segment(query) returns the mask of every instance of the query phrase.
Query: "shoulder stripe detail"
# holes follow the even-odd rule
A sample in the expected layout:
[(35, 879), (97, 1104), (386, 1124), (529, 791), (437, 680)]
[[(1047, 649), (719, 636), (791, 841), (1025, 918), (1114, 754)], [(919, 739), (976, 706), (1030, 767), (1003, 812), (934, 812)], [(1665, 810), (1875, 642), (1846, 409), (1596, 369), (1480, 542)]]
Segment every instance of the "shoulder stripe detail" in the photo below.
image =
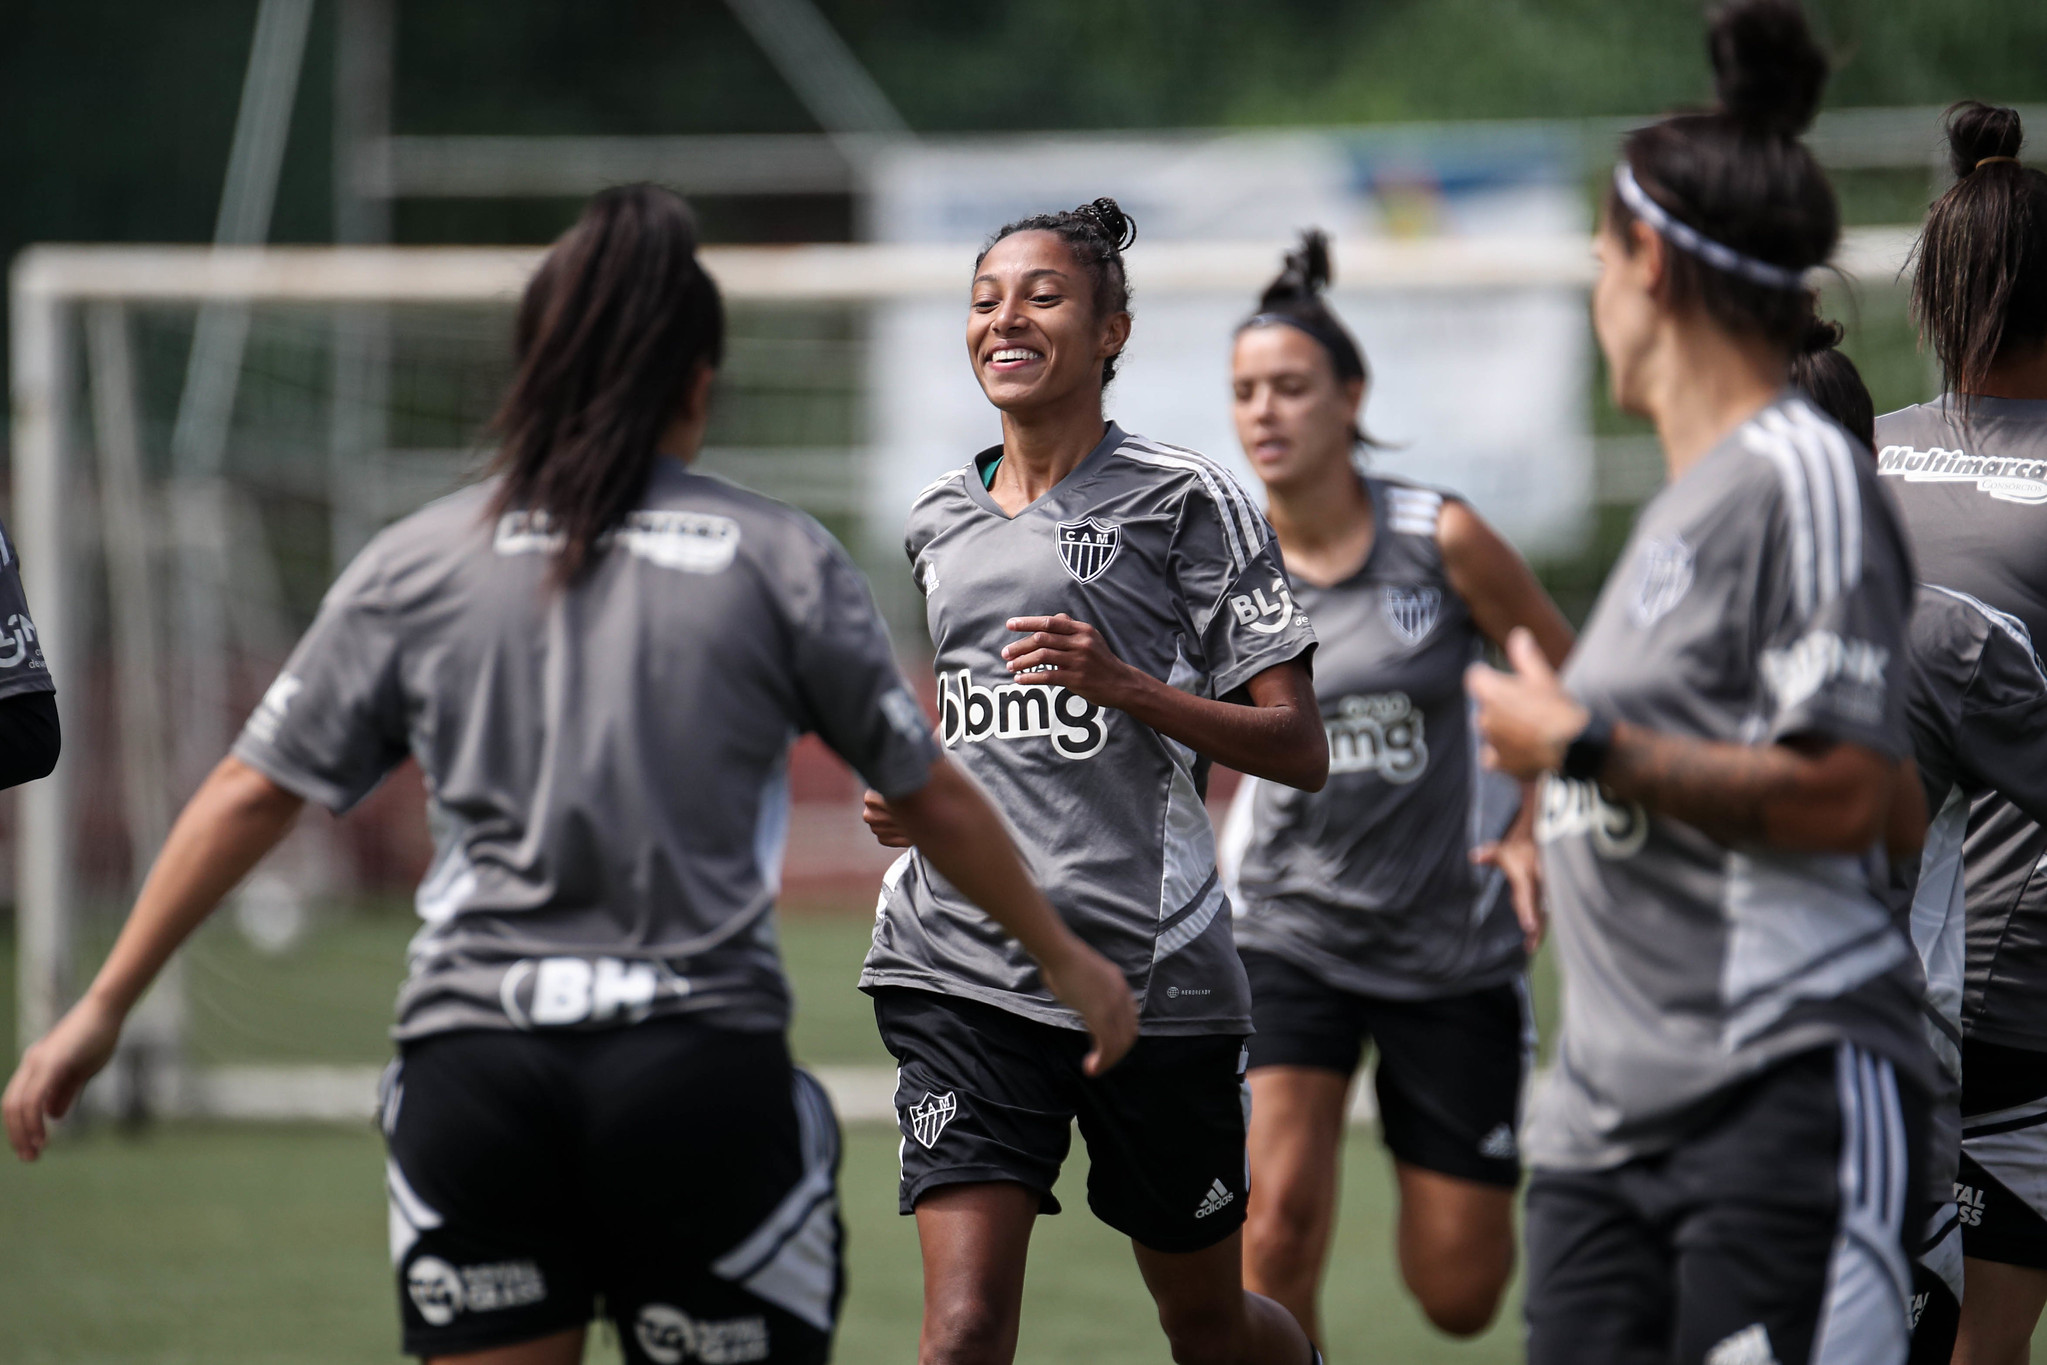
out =
[(2023, 649), (2042, 683), (2043, 688), (2047, 688), (2047, 673), (2038, 657), (2029, 629), (2023, 621), (1988, 604), (1969, 594), (1940, 585), (1928, 583), (1922, 585), (1957, 601), (1974, 610)]
[(949, 471), (925, 486), (913, 499), (911, 507), (913, 509), (931, 496), (943, 490), (947, 485), (962, 480), (966, 470), (962, 468)]
[(1794, 603), (1802, 616), (1859, 584), (1862, 564), (1860, 496), (1849, 450), (1840, 435), (1820, 419), (1793, 408), (1794, 417), (1779, 409), (1766, 412), (1742, 429), (1743, 445), (1774, 463), (1787, 499), (1791, 535)]
[(1844, 591), (1858, 586), (1863, 566), (1862, 521), (1859, 486), (1855, 468), (1855, 455), (1844, 433), (1833, 423), (1823, 418), (1806, 403), (1801, 402), (1789, 409), (1794, 425), (1815, 441), (1832, 474), (1832, 484), (1839, 507), (1841, 581)]
[(1185, 459), (1209, 474), (1228, 499), (1226, 514), (1233, 513), (1249, 551), (1254, 552), (1265, 545), (1271, 536), (1263, 514), (1233, 474), (1224, 466), (1199, 452), (1142, 437), (1126, 437), (1124, 450), (1134, 446), (1154, 454)]
[(1389, 487), (1385, 489), (1388, 499), (1389, 525), (1397, 533), (1432, 537), (1436, 534), (1444, 499), (1441, 494), (1429, 490)]
[(1236, 516), (1228, 495), (1220, 485), (1216, 473), (1196, 462), (1179, 456), (1145, 449), (1133, 449), (1127, 442), (1122, 452), (1140, 463), (1192, 472), (1202, 484), (1217, 507), (1224, 532), (1232, 579), (1248, 566), (1250, 554), (1263, 546), (1263, 537), (1247, 541), (1243, 527)]

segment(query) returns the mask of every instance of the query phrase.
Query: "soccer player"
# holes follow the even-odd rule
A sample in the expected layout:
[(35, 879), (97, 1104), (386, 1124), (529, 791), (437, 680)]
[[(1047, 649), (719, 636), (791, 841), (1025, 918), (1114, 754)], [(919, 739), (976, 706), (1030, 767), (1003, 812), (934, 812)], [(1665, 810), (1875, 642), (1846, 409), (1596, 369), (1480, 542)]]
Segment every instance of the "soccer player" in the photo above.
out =
[[(1939, 399), (1880, 417), (1875, 424), (1880, 469), (1898, 500), (1922, 579), (1968, 595), (2023, 624), (2035, 642), (2047, 631), (2047, 174), (2019, 162), (2023, 133), (2017, 112), (1967, 101), (1950, 110), (1946, 129), (1955, 184), (1931, 207), (1918, 247), (1911, 299), (1919, 329), (1941, 362), (1946, 392)], [(2047, 853), (2047, 831), (2013, 801), (1985, 795), (1972, 807), (1964, 853), (1967, 870), (1967, 988), (1962, 1008), (1963, 1146), (1956, 1194), (1962, 1206), (1966, 1282), (1956, 1360), (1981, 1365), (2023, 1361), (2047, 1296), (2047, 1001), (2047, 885), (2037, 871)]]
[[(1099, 1218), (1130, 1237), (1176, 1361), (1302, 1365), (1313, 1349), (1284, 1307), (1242, 1288), (1240, 1233), (1246, 1199), (1244, 1049), (1251, 1011), (1201, 793), (1208, 759), (1304, 789), (1323, 784), (1328, 757), (1306, 662), (1316, 637), (1292, 598), (1263, 517), (1229, 475), (1202, 455), (1129, 434), (1103, 418), (1103, 393), (1131, 331), (1123, 256), (1133, 228), (1112, 199), (1024, 219), (1001, 228), (976, 262), (967, 321), (967, 358), (1002, 421), (1003, 441), (927, 487), (911, 508), (906, 544), (935, 643), (943, 742), (1007, 817), (1048, 896), (1078, 933), (1122, 966), (1141, 1004), (1141, 1039), (1118, 1068), (1090, 1069), (1074, 1015), (1046, 994), (1039, 973), (921, 852), (905, 855), (886, 876), (865, 973), (883, 1039), (900, 1062), (901, 1211), (915, 1214), (925, 1265), (924, 1365), (1007, 1362), (1014, 1354), (1028, 1243), (1036, 1216), (1060, 1208), (1052, 1193), (1076, 1116), (1090, 1152), (1089, 1203)], [(883, 843), (902, 842), (886, 792), (869, 799), (870, 823)]]
[(27, 602), (14, 543), (0, 525), (0, 790), (47, 776), (55, 767), (61, 748), (61, 730), (53, 683)]
[(1469, 680), (1490, 762), (1521, 778), (1545, 777), (1537, 830), (1564, 985), (1556, 1073), (1530, 1105), (1527, 1305), (1530, 1365), (1636, 1362), (1899, 1365), (1907, 1356), (1910, 1261), (1925, 1215), (1920, 1163), (1936, 1072), (1921, 1026), (1919, 963), (1886, 904), (1882, 842), (1909, 747), (1899, 669), (1912, 588), (1903, 535), (1854, 439), (1785, 385), (1792, 356), (1813, 322), (1804, 273), (1826, 261), (1838, 238), (1838, 209), (1826, 179), (1801, 142), (1828, 70), (1800, 9), (1788, 0), (1740, 0), (1713, 19), (1710, 42), (1720, 107), (1666, 119), (1629, 135), (1604, 208), (1592, 315), (1618, 406), (1655, 422), (1671, 481), (1644, 509), (1560, 681), (1527, 634), (1510, 640), (1511, 675), (1475, 666)]
[(1515, 1140), (1532, 1037), (1523, 972), (1542, 922), (1529, 803), (1510, 781), (1479, 774), (1462, 674), (1488, 640), (1502, 646), (1515, 626), (1528, 627), (1551, 664), (1562, 664), (1572, 632), (1519, 556), (1461, 499), (1357, 468), (1367, 371), (1359, 345), (1320, 296), (1330, 276), (1326, 238), (1309, 232), (1236, 335), (1232, 365), (1237, 436), (1267, 492), (1267, 509), (1296, 597), (1317, 629), (1316, 690), (1331, 753), (1329, 783), (1316, 794), (1248, 777), (1239, 788), (1222, 841), (1257, 1026), (1250, 1044), (1252, 1190), (1245, 1241), (1246, 1284), (1281, 1301), (1319, 1341), (1316, 1301), (1331, 1235), (1350, 1086), (1367, 1038), (1376, 1043), (1379, 1112), (1401, 1192), (1397, 1241), (1404, 1280), (1433, 1323), (1458, 1336), (1479, 1332), (1492, 1320), (1514, 1264), (1513, 1196), (1521, 1175)]
[(836, 1124), (819, 1085), (791, 1065), (784, 1037), (789, 1001), (769, 922), (778, 880), (787, 748), (798, 731), (814, 730), (877, 787), (931, 863), (989, 912), (988, 936), (1009, 944), (1096, 1033), (1096, 1065), (1110, 1065), (1135, 1037), (1135, 1011), (1119, 970), (1078, 940), (1035, 889), (985, 798), (937, 753), (859, 576), (824, 530), (791, 509), (686, 468), (701, 445), (724, 329), (719, 293), (696, 259), (694, 222), (677, 196), (643, 185), (604, 192), (550, 252), (526, 290), (516, 323), (517, 374), (501, 411), (495, 477), (399, 521), (350, 564), (233, 748), (181, 815), (112, 953), (85, 998), (24, 1059), (3, 1101), (9, 1140), (29, 1160), (113, 1045), (124, 1015), (174, 948), (289, 826), (307, 799), (345, 812), (410, 752), (426, 775), (437, 845), (398, 1009), (399, 1054), (382, 1087), (392, 1234), (406, 1351), (434, 1360), (493, 1365), (565, 1365), (582, 1359), (584, 1329), (601, 1301), (631, 1362), (826, 1360), (841, 1294)]

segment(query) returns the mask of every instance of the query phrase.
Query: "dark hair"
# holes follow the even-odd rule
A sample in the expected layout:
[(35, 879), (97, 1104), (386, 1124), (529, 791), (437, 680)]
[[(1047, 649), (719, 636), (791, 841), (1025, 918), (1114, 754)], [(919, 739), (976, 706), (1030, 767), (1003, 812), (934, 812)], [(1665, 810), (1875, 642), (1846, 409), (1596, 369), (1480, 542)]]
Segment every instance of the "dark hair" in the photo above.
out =
[[(1024, 231), (1046, 231), (1063, 241), (1091, 279), (1095, 312), (1100, 318), (1129, 310), (1129, 290), (1122, 255), (1136, 240), (1136, 225), (1113, 198), (1104, 196), (1072, 210), (1032, 215), (1003, 225), (985, 242), (974, 263), (977, 270), (992, 246), (1009, 236)], [(1103, 361), (1102, 382), (1104, 387), (1113, 380), (1120, 352)]]
[(1839, 323), (1815, 318), (1791, 364), (1790, 382), (1839, 425), (1873, 450), (1875, 413), (1873, 401), (1853, 361), (1837, 348), (1845, 334)]
[[(1327, 234), (1318, 229), (1302, 230), (1298, 247), (1285, 254), (1283, 270), (1261, 293), (1258, 310), (1239, 325), (1237, 332), (1271, 326), (1290, 326), (1316, 341), (1325, 350), (1338, 383), (1369, 382), (1369, 370), (1361, 347), (1323, 299), (1322, 292), (1334, 277)], [(1351, 433), (1354, 444), (1377, 447), (1379, 443), (1367, 435), (1359, 424), (1353, 423)]]
[(2012, 350), (2029, 349), (2047, 339), (2047, 174), (2016, 162), (2024, 138), (2020, 118), (2015, 110), (1965, 100), (1947, 110), (1946, 131), (1955, 183), (1933, 204), (1914, 252), (1916, 268), (1911, 288), (1911, 308), (1924, 340), (1930, 343), (1942, 367), (1945, 384), (1967, 411), (1971, 394), (1981, 389), (1993, 364)]
[(491, 469), (503, 479), (492, 505), (493, 517), (521, 509), (544, 515), (548, 532), (561, 538), (554, 563), (557, 582), (572, 583), (591, 565), (603, 537), (617, 527), (643, 496), (663, 430), (682, 412), (694, 376), (721, 361), (725, 318), (719, 292), (696, 258), (697, 228), (687, 204), (671, 191), (644, 184), (607, 189), (593, 198), (579, 219), (552, 247), (524, 291), (514, 328), (515, 378), (491, 426), (502, 442)]
[[(1737, 0), (1714, 15), (1707, 39), (1720, 106), (1709, 112), (1675, 115), (1631, 133), (1623, 144), (1623, 161), (1647, 197), (1679, 223), (1715, 243), (1779, 271), (1801, 272), (1827, 262), (1839, 238), (1839, 211), (1831, 185), (1798, 137), (1813, 119), (1830, 68), (1796, 0)], [(1779, 287), (1712, 264), (1691, 251), (1673, 248), (1666, 256), (1671, 301), (1678, 307), (1697, 305), (1728, 330), (1795, 348), (1813, 320), (1811, 293), (1803, 287)], [(1624, 242), (1637, 216), (1612, 188), (1604, 205), (1609, 223)]]

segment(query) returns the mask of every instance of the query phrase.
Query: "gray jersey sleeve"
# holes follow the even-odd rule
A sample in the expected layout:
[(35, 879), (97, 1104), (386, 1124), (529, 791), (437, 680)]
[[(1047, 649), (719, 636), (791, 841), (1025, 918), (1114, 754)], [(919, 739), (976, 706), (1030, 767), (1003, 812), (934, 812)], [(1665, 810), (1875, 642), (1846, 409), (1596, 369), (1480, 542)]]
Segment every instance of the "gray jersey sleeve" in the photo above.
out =
[(2047, 679), (2028, 639), (2007, 629), (1988, 628), (1975, 669), (1962, 696), (1955, 727), (1954, 755), (1969, 785), (1996, 790), (2036, 821), (2047, 824)]
[(1268, 526), (1240, 489), (1231, 484), (1214, 497), (1192, 492), (1184, 501), (1169, 557), (1184, 634), (1194, 667), (1209, 679), (1212, 696), (1225, 697), (1268, 668), (1298, 658), (1309, 663), (1316, 640), (1308, 619), (1293, 600)]
[(1807, 735), (1860, 745), (1897, 759), (1911, 752), (1905, 720), (1906, 623), (1910, 610), (1910, 563), (1873, 479), (1850, 474), (1808, 484), (1812, 506), (1795, 506), (1789, 493), (1774, 507), (1757, 581), (1755, 635), (1759, 648), (1762, 739), (1772, 741)]
[(55, 691), (36, 629), (31, 619), (14, 546), (4, 527), (0, 527), (0, 699), (36, 692)]
[(902, 683), (887, 633), (863, 578), (835, 543), (826, 541), (816, 572), (783, 589), (794, 629), (794, 662), (803, 723), (861, 775), (867, 784), (887, 798), (909, 795), (925, 785), (938, 751), (924, 712)]
[(380, 542), (373, 541), (330, 588), (314, 621), (250, 717), (233, 748), (234, 756), (297, 794), (342, 814), (362, 799), (407, 755), (406, 709), (400, 680), (398, 636), (384, 592)]

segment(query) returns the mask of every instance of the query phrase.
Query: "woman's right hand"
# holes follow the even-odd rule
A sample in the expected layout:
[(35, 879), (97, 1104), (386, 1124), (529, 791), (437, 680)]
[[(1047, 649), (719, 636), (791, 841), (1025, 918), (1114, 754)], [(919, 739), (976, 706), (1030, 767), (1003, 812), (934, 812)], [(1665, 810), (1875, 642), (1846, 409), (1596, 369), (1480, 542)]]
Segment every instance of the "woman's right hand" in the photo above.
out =
[(1123, 972), (1099, 952), (1074, 936), (1067, 949), (1054, 960), (1039, 960), (1046, 986), (1055, 997), (1079, 1014), (1096, 1044), (1082, 1064), (1086, 1076), (1100, 1076), (1124, 1057), (1138, 1038), (1138, 1009)]
[(882, 846), (893, 848), (911, 848), (914, 842), (900, 823), (884, 798), (876, 791), (868, 790), (863, 797), (862, 819)]
[(89, 995), (65, 1014), (55, 1027), (27, 1050), (0, 1100), (0, 1105), (9, 1143), (22, 1161), (36, 1160), (48, 1144), (47, 1118), (61, 1118), (70, 1111), (84, 1085), (109, 1062), (118, 1040), (122, 1018)]

